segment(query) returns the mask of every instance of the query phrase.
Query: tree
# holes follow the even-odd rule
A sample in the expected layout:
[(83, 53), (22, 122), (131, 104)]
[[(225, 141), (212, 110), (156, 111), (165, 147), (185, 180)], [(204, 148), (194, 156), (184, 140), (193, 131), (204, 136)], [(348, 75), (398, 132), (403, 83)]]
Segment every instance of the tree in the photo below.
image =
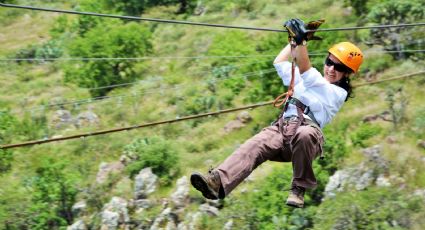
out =
[[(85, 36), (76, 38), (69, 46), (69, 54), (74, 57), (86, 57), (90, 58), (113, 57), (143, 57), (150, 53), (152, 49), (151, 41), (151, 32), (147, 29), (139, 24), (133, 22), (128, 24), (118, 23), (117, 25), (111, 24), (100, 24), (85, 34)], [(93, 60), (89, 61), (81, 61), (65, 67), (65, 81), (76, 83), (79, 87), (93, 88), (106, 86), (116, 84), (132, 82), (137, 78), (135, 72), (135, 62), (130, 60), (120, 60), (100, 61)], [(89, 91), (93, 97), (105, 96), (112, 88), (102, 88)]]
[[(417, 0), (404, 0), (400, 1), (388, 0), (381, 3), (374, 5), (367, 16), (370, 21), (380, 24), (399, 24), (420, 22), (423, 21), (425, 14), (425, 9), (423, 6), (423, 1)], [(396, 28), (376, 29), (371, 29), (371, 36), (372, 40), (371, 43), (377, 45), (382, 45), (386, 51), (399, 51), (407, 49), (415, 49), (415, 45), (420, 45), (423, 41), (423, 35), (425, 31), (422, 27), (413, 27), (409, 28), (401, 27)], [(394, 58), (399, 59), (407, 57), (413, 54), (397, 52), (392, 54)]]
[(66, 162), (58, 162), (49, 158), (42, 166), (36, 169), (36, 173), (31, 182), (32, 205), (29, 210), (33, 213), (31, 223), (30, 229), (53, 229), (58, 227), (71, 225), (73, 221), (72, 206), (75, 203), (77, 192), (74, 178), (69, 174), (65, 173), (64, 169), (65, 169)]

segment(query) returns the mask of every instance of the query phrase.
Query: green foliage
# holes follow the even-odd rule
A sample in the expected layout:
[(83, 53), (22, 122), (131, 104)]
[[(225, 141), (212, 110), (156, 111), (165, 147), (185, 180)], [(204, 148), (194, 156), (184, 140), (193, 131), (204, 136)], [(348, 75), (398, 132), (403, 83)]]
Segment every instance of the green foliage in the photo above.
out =
[(72, 206), (75, 202), (77, 193), (77, 187), (75, 183), (75, 179), (72, 174), (64, 171), (67, 162), (60, 162), (50, 159), (49, 159), (44, 162), (42, 166), (36, 169), (36, 174), (30, 181), (31, 197), (32, 203), (30, 210), (33, 215), (29, 224), (31, 229), (56, 229), (60, 227), (64, 227), (73, 223), (73, 215), (71, 210)]
[(369, 123), (361, 123), (359, 127), (354, 131), (350, 135), (352, 142), (355, 146), (366, 147), (367, 147), (365, 141), (372, 137), (377, 135), (382, 132), (382, 128), (381, 127), (377, 125), (373, 125)]
[(367, 4), (368, 0), (344, 0), (345, 4), (350, 5), (352, 6), (357, 17), (358, 16), (362, 16), (368, 13), (368, 9)]
[[(232, 214), (237, 213), (238, 217), (244, 220), (236, 225), (238, 229), (304, 229), (312, 226), (313, 222), (311, 221), (314, 214), (314, 209), (309, 208), (303, 209), (297, 209), (289, 208), (285, 203), (288, 193), (288, 191), (291, 185), (291, 179), (292, 171), (290, 166), (288, 167), (283, 167), (275, 168), (272, 173), (259, 183), (260, 186), (253, 192), (245, 196), (243, 202), (236, 202), (228, 204)], [(307, 206), (311, 206), (311, 191), (305, 195)], [(228, 214), (224, 214), (223, 217), (228, 219)]]
[(131, 144), (124, 146), (124, 153), (131, 157), (136, 159), (128, 165), (126, 170), (130, 174), (131, 178), (138, 174), (140, 170), (147, 167), (151, 167), (154, 174), (158, 175), (164, 183), (169, 183), (172, 178), (178, 173), (179, 169), (178, 160), (179, 162), (179, 153), (176, 149), (172, 142), (166, 140), (160, 137), (152, 137), (148, 138), (140, 139), (135, 139)]
[(376, 74), (383, 71), (391, 66), (394, 62), (392, 56), (388, 54), (387, 54), (377, 57), (373, 57), (373, 61), (370, 61), (362, 63), (362, 67), (361, 67), (360, 71), (363, 75), (365, 73)]
[[(404, 0), (400, 1), (390, 0), (386, 0), (372, 7), (367, 17), (371, 21), (380, 24), (391, 24), (414, 23), (423, 21), (425, 14), (425, 9), (423, 6), (423, 1), (419, 0)], [(371, 30), (372, 44), (383, 45), (385, 50), (394, 51), (414, 49), (417, 49), (416, 45), (420, 45), (423, 38), (424, 29), (420, 27), (416, 28), (399, 28), (377, 29)], [(408, 57), (412, 55), (421, 55), (423, 59), (423, 54), (396, 52), (392, 54), (394, 58), (399, 59)], [(393, 35), (397, 34), (397, 36)]]
[(0, 175), (10, 170), (12, 165), (13, 157), (13, 153), (9, 150), (5, 150), (1, 149), (0, 152)]
[[(84, 37), (76, 38), (69, 46), (69, 54), (74, 57), (86, 57), (90, 58), (109, 57), (140, 57), (145, 56), (151, 52), (152, 48), (151, 41), (151, 34), (149, 30), (136, 23), (130, 23), (126, 24), (120, 24), (114, 25), (112, 24), (100, 25), (86, 33)], [(137, 78), (135, 70), (135, 63), (130, 60), (113, 60), (109, 61), (83, 61), (65, 66), (65, 81), (72, 82), (77, 84), (81, 87), (94, 88), (116, 84), (132, 82)], [(112, 88), (102, 88), (89, 91), (93, 97), (105, 96)]]
[[(9, 142), (12, 139), (13, 135), (13, 131), (17, 121), (9, 112), (10, 111), (6, 111), (2, 110), (4, 111), (0, 111), (0, 144), (4, 144)], [(12, 165), (13, 157), (13, 153), (9, 150), (2, 150), (4, 149), (0, 150), (0, 175), (5, 172), (9, 171)]]
[[(58, 58), (62, 56), (63, 54), (62, 41), (58, 40), (51, 40), (39, 45), (31, 45), (28, 47), (20, 50), (15, 54), (15, 58), (20, 59), (43, 59)], [(18, 61), (19, 64), (22, 61)]]
[[(237, 31), (229, 31), (231, 32), (226, 32), (215, 36), (212, 43), (207, 51), (207, 55), (212, 56), (237, 56), (252, 55), (255, 51), (255, 45), (247, 34), (243, 32)], [(229, 59), (225, 58), (220, 59), (215, 59), (213, 62), (213, 66), (227, 66), (236, 62), (241, 61), (233, 57)]]
[(413, 130), (417, 133), (415, 134), (424, 134), (425, 126), (425, 107), (423, 106), (421, 107), (420, 107), (415, 111), (414, 126)]
[(324, 158), (318, 161), (321, 166), (331, 174), (332, 174), (339, 168), (340, 164), (346, 155), (347, 155), (348, 151), (346, 143), (346, 136), (345, 138), (346, 127), (341, 129), (336, 130), (329, 127), (325, 127), (324, 131), (325, 141), (323, 148), (323, 152)]
[(374, 188), (368, 191), (340, 193), (335, 199), (328, 200), (322, 203), (318, 208), (317, 212), (314, 216), (315, 229), (409, 229), (415, 224), (412, 220), (414, 214), (424, 210), (424, 204), (420, 197), (412, 196), (406, 192), (392, 189)]
[[(83, 36), (89, 31), (94, 28), (101, 23), (104, 22), (104, 19), (100, 17), (96, 17), (81, 15), (71, 24), (71, 32), (77, 32), (79, 36)], [(100, 1), (94, 0), (83, 0), (79, 5), (75, 7), (77, 11), (97, 12), (103, 7)], [(56, 31), (67, 31), (69, 26), (66, 20), (60, 18), (59, 17), (55, 27)]]
[(130, 15), (136, 16), (140, 14), (147, 9), (155, 6), (168, 5), (173, 5), (180, 4), (180, 7), (178, 13), (185, 13), (188, 9), (193, 9), (197, 1), (193, 0), (104, 0), (104, 4), (109, 8), (113, 7), (113, 10), (117, 10), (125, 14)]

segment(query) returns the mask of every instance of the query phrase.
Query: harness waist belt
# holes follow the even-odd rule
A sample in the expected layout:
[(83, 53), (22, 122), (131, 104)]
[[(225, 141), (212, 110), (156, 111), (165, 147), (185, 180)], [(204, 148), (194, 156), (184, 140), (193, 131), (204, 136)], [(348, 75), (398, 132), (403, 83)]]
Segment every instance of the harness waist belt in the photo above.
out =
[(308, 106), (305, 105), (300, 101), (296, 98), (292, 97), (288, 99), (287, 103), (292, 104), (296, 106), (302, 110), (304, 114), (308, 116), (314, 122), (320, 127), (320, 126), (316, 119), (315, 118), (313, 113)]

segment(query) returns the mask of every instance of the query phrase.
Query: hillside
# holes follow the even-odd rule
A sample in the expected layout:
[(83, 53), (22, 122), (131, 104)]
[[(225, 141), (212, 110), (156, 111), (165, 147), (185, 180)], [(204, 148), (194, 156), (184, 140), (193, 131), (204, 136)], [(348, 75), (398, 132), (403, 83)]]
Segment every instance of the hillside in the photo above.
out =
[[(360, 72), (353, 77), (354, 93), (331, 123), (325, 127), (325, 159), (313, 162), (319, 187), (306, 193), (306, 208), (293, 209), (285, 205), (293, 169), (289, 163), (265, 162), (223, 202), (210, 202), (187, 183), (192, 171), (204, 172), (218, 165), (242, 143), (268, 125), (277, 117), (280, 111), (270, 105), (248, 110), (96, 136), (9, 149), (0, 151), (0, 229), (366, 229), (422, 229), (425, 224), (425, 106), (422, 100), (424, 83), (423, 25), (406, 28), (351, 30), (316, 33), (324, 40), (308, 42), (312, 63), (320, 72), (329, 46), (346, 39), (358, 44), (366, 55)], [(238, 107), (272, 100), (285, 90), (273, 67), (273, 60), (288, 39), (285, 33), (111, 19), (0, 7), (0, 106), (0, 145), (70, 136), (143, 124)], [(224, 1), (149, 1), (93, 0), (49, 1), (6, 0), (0, 2), (42, 7), (217, 24), (282, 29), (282, 21), (296, 17), (308, 21), (322, 18), (327, 20), (321, 28), (331, 28), (424, 22), (425, 11), (420, 1), (327, 1), (246, 0)], [(369, 83), (420, 72), (416, 75), (375, 84)]]

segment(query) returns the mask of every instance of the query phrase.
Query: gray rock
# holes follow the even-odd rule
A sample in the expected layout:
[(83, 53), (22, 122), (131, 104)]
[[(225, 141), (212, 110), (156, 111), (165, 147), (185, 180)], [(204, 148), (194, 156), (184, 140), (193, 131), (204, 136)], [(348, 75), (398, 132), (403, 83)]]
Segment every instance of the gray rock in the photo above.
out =
[(107, 180), (109, 175), (113, 173), (121, 173), (123, 170), (125, 166), (120, 162), (116, 162), (108, 163), (102, 162), (99, 166), (99, 170), (97, 174), (96, 181), (98, 184), (102, 184), (103, 183)]
[(390, 181), (390, 178), (387, 177), (381, 174), (382, 175), (379, 175), (375, 182), (377, 186), (382, 187), (390, 187), (392, 185)]
[(234, 120), (229, 122), (223, 127), (225, 128), (223, 128), (226, 133), (229, 133), (233, 131), (241, 128), (245, 126), (245, 124), (238, 120)]
[(73, 119), (70, 111), (61, 109), (62, 110), (57, 110), (54, 114), (52, 118), (52, 121), (53, 125), (56, 129), (60, 129), (68, 126), (72, 124), (73, 124)]
[(355, 177), (353, 177), (351, 178), (356, 190), (363, 190), (370, 186), (373, 182), (375, 180), (374, 175), (373, 169), (369, 169), (371, 170), (367, 170), (360, 175), (361, 176), (357, 178), (357, 181)]
[(99, 118), (94, 112), (90, 111), (86, 111), (77, 115), (76, 119), (75, 120), (75, 126), (78, 128), (85, 127), (93, 125), (98, 125), (100, 120), (99, 119)]
[(227, 221), (223, 228), (223, 230), (232, 230), (233, 228), (233, 219), (229, 219), (231, 220)]
[(239, 114), (238, 114), (236, 119), (229, 122), (223, 128), (226, 133), (229, 133), (235, 130), (239, 129), (243, 127), (252, 120), (252, 118), (249, 113), (250, 112), (244, 111)]
[(143, 168), (135, 178), (135, 199), (137, 200), (141, 199), (145, 199), (149, 194), (154, 192), (156, 189), (156, 185), (158, 177), (154, 174), (152, 172), (151, 168), (145, 168), (144, 170)]
[(73, 215), (77, 217), (82, 214), (86, 210), (87, 206), (86, 202), (84, 201), (80, 201), (78, 202), (73, 205), (71, 210), (72, 210)]
[(73, 224), (72, 225), (67, 227), (67, 230), (87, 230), (87, 228), (83, 220), (79, 220), (77, 221)]
[[(336, 171), (335, 174), (330, 177), (328, 182), (325, 188), (325, 198), (331, 198), (335, 196), (337, 192), (346, 191), (344, 190), (350, 189), (363, 190), (370, 186), (375, 182), (379, 186), (387, 186), (390, 180), (386, 181), (382, 175), (388, 174), (389, 166), (388, 161), (381, 156), (381, 150), (380, 146), (373, 146), (373, 147), (362, 150), (366, 157), (366, 160), (357, 166), (341, 170)], [(377, 175), (381, 175), (381, 177), (375, 176)]]
[(178, 219), (177, 215), (174, 213), (173, 213), (171, 208), (167, 208), (162, 211), (162, 212), (155, 220), (150, 228), (150, 230), (156, 230), (165, 229), (160, 227), (162, 226), (166, 226), (165, 230), (172, 230), (177, 229), (177, 225)]
[(101, 230), (115, 230), (118, 228), (119, 222), (119, 213), (106, 210), (102, 212), (102, 223)]
[(251, 121), (252, 119), (252, 118), (249, 113), (248, 111), (244, 111), (240, 113), (237, 116), (237, 120), (238, 120), (244, 124), (245, 124)]
[(202, 214), (203, 213), (199, 212), (194, 213), (190, 212), (186, 214), (184, 221), (180, 222), (178, 225), (177, 229), (180, 230), (196, 230), (201, 229), (199, 225), (201, 220)]
[(102, 213), (102, 226), (109, 230), (114, 230), (118, 228), (128, 228), (127, 224), (130, 220), (127, 207), (127, 202), (125, 199), (118, 197), (112, 197), (111, 201), (107, 204), (104, 207), (104, 209)]
[(211, 216), (218, 216), (219, 212), (218, 208), (208, 205), (210, 204), (205, 203), (205, 204), (200, 205), (199, 210), (202, 212), (207, 214)]
[(176, 185), (177, 189), (176, 190), (171, 196), (171, 200), (174, 205), (178, 208), (180, 208), (186, 206), (189, 196), (189, 184), (188, 180), (186, 176), (181, 177), (183, 178), (178, 179)]
[(152, 201), (151, 201), (148, 199), (140, 199), (135, 201), (135, 206), (138, 208), (147, 209), (153, 206)]

